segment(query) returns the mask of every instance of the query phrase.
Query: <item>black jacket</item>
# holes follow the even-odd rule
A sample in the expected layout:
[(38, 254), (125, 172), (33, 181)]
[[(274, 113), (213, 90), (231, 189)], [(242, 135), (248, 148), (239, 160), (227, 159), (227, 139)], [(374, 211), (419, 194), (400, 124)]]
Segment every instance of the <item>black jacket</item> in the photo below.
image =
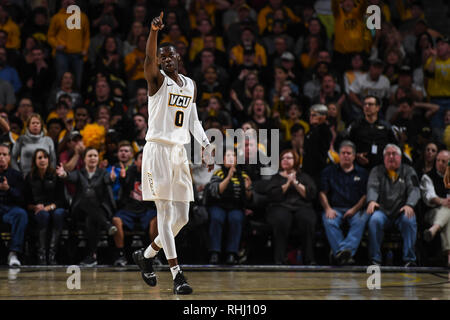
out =
[(80, 209), (85, 211), (91, 209), (95, 209), (99, 207), (103, 208), (107, 213), (109, 218), (111, 218), (116, 209), (116, 204), (113, 195), (112, 186), (112, 182), (110, 178), (110, 174), (104, 169), (98, 168), (90, 180), (86, 169), (82, 167), (82, 169), (70, 172), (65, 179), (70, 182), (76, 184), (76, 192), (71, 206), (73, 211)]
[(25, 197), (26, 203), (34, 205), (38, 204), (42, 204), (45, 206), (50, 204), (54, 202), (57, 208), (62, 208), (66, 207), (65, 195), (64, 190), (64, 184), (62, 180), (54, 174), (48, 173), (47, 171), (42, 180), (36, 172), (33, 176), (30, 172), (25, 179)]
[(147, 211), (153, 209), (157, 209), (153, 201), (142, 201), (142, 195), (141, 180), (142, 182), (141, 172), (138, 172), (136, 165), (132, 165), (127, 169), (125, 178), (119, 178), (120, 180), (119, 202), (118, 204), (119, 208), (124, 210), (136, 213), (143, 213)]
[(284, 194), (282, 191), (282, 186), (287, 182), (287, 178), (283, 177), (278, 173), (273, 176), (266, 186), (266, 194), (270, 200), (269, 206), (279, 206), (294, 210), (304, 207), (312, 208), (313, 202), (317, 193), (317, 188), (313, 179), (307, 174), (303, 172), (297, 172), (296, 179), (306, 187), (306, 198), (302, 197), (299, 193), (292, 184)]
[(11, 206), (21, 206), (24, 204), (23, 197), (23, 190), (24, 182), (22, 174), (18, 171), (9, 167), (4, 171), (0, 173), (0, 181), (2, 182), (5, 176), (7, 180), (10, 187), (7, 191), (0, 191), (0, 204)]

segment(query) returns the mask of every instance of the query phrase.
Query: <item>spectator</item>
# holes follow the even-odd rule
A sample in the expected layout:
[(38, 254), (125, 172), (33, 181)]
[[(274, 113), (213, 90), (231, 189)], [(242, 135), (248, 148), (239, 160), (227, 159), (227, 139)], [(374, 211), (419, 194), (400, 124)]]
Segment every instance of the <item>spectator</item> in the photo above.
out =
[(299, 165), (300, 169), (302, 167), (304, 152), (305, 129), (301, 124), (297, 123), (292, 126), (290, 130), (291, 140), (286, 143), (284, 149), (293, 149), (299, 156)]
[(14, 67), (8, 65), (7, 62), (7, 52), (5, 48), (1, 47), (0, 48), (0, 79), (7, 81), (13, 86), (14, 90), (15, 93), (19, 92), (22, 86), (22, 84), (17, 71)]
[(352, 0), (332, 0), (331, 2), (332, 10), (335, 21), (334, 25), (335, 33), (333, 59), (335, 65), (342, 71), (346, 70), (350, 61), (351, 54), (357, 52), (362, 53), (372, 46), (370, 42), (366, 40), (366, 29), (364, 17), (367, 5), (365, 1), (359, 1), (356, 3)]
[(13, 66), (17, 66), (19, 62), (22, 58), (22, 56), (19, 50), (15, 49), (9, 49), (5, 47), (8, 41), (8, 33), (4, 30), (0, 29), (0, 47), (6, 48), (7, 56), (7, 60), (9, 64)]
[[(224, 68), (228, 68), (229, 60), (227, 53), (222, 49), (220, 49), (216, 48), (216, 46), (217, 38), (215, 34), (209, 33), (211, 34), (206, 34), (203, 39), (203, 45), (204, 49), (212, 50), (212, 52), (214, 56), (214, 61), (213, 63), (219, 66)], [(199, 64), (202, 57), (202, 54), (203, 50), (198, 53), (197, 53), (193, 62), (194, 66)], [(181, 52), (179, 51), (177, 47), (177, 52)]]
[[(426, 127), (430, 127), (430, 118), (439, 110), (439, 106), (435, 104), (422, 102), (414, 102), (410, 99), (404, 98), (398, 101), (398, 107), (397, 111), (390, 120), (393, 126), (397, 131), (399, 137), (403, 132), (405, 135), (404, 143), (408, 143), (411, 147), (417, 139), (417, 137), (420, 133), (422, 128)], [(397, 140), (401, 141), (398, 136)]]
[(85, 166), (80, 170), (73, 171), (68, 173), (64, 169), (62, 165), (57, 167), (56, 172), (58, 176), (76, 185), (76, 194), (72, 202), (71, 207), (72, 212), (77, 221), (84, 221), (88, 242), (87, 255), (79, 264), (85, 266), (93, 266), (97, 265), (97, 255), (96, 253), (99, 234), (102, 229), (107, 231), (109, 236), (117, 233), (117, 228), (111, 224), (110, 220), (116, 207), (111, 188), (111, 181), (107, 171), (98, 167), (99, 161), (98, 151), (95, 148), (87, 147), (84, 153), (84, 160)]
[(267, 65), (267, 57), (265, 49), (262, 45), (256, 42), (256, 38), (251, 28), (246, 27), (242, 30), (241, 39), (240, 43), (231, 48), (230, 54), (230, 66), (236, 65), (240, 65), (244, 63), (244, 51), (253, 50), (255, 53), (254, 60), (253, 62), (260, 67)]
[(148, 125), (147, 123), (148, 119), (147, 117), (140, 113), (136, 113), (133, 117), (134, 126), (135, 130), (134, 139), (132, 143), (134, 151), (134, 153), (136, 153), (141, 150), (142, 150), (146, 142), (145, 138), (147, 133)]
[(128, 94), (130, 96), (134, 96), (134, 95), (139, 83), (141, 82), (145, 84), (144, 69), (145, 50), (146, 46), (147, 37), (144, 33), (138, 36), (137, 44), (136, 48), (124, 57), (125, 70), (127, 79), (127, 83), (129, 87)]
[(236, 45), (238, 45), (240, 41), (242, 33), (244, 29), (249, 28), (252, 30), (253, 34), (258, 34), (258, 28), (255, 22), (256, 20), (256, 14), (254, 15), (251, 13), (255, 11), (246, 4), (242, 4), (238, 10), (238, 21), (234, 22), (226, 30), (225, 35), (227, 46), (227, 51)]
[(19, 27), (11, 18), (5, 5), (3, 3), (0, 7), (0, 30), (4, 30), (8, 35), (8, 39), (6, 44), (6, 48), (11, 49), (20, 49), (20, 39), (21, 35)]
[(121, 54), (121, 48), (120, 48), (117, 40), (115, 36), (109, 35), (111, 36), (106, 36), (97, 56), (96, 62), (93, 71), (100, 71), (111, 76), (124, 80), (126, 79), (125, 75), (123, 58)]
[(227, 231), (228, 229), (226, 249), (227, 254), (226, 261), (227, 264), (236, 264), (236, 259), (239, 248), (244, 218), (244, 214), (243, 209), (251, 198), (252, 194), (251, 188), (252, 182), (250, 178), (237, 164), (237, 157), (234, 149), (229, 149), (225, 151), (224, 159), (224, 163), (221, 168), (214, 173), (209, 184), (208, 197), (208, 204), (210, 216), (209, 232), (210, 238), (210, 247), (211, 254), (209, 263), (213, 264), (217, 264), (219, 260), (219, 255), (222, 250), (222, 233), (225, 221), (227, 221)]
[(313, 201), (316, 196), (317, 191), (315, 183), (309, 175), (299, 170), (299, 157), (294, 151), (287, 149), (280, 154), (281, 167), (279, 172), (271, 177), (270, 181), (266, 183), (266, 193), (269, 198), (269, 203), (266, 215), (267, 222), (272, 226), (273, 232), (274, 260), (275, 264), (285, 264), (287, 247), (292, 224), (295, 223), (296, 229), (300, 231), (303, 255), (305, 264), (315, 264), (314, 251), (314, 236), (316, 220), (316, 214), (313, 209)]
[(291, 128), (296, 124), (300, 124), (304, 129), (304, 133), (306, 134), (310, 131), (310, 127), (308, 123), (301, 119), (302, 112), (303, 112), (302, 108), (297, 101), (294, 100), (292, 104), (288, 107), (287, 112), (288, 118), (280, 120), (280, 126), (283, 130), (284, 140), (288, 143), (291, 139)]
[(54, 78), (54, 72), (52, 67), (47, 63), (44, 51), (42, 47), (36, 47), (32, 49), (33, 62), (26, 77), (23, 79), (25, 86), (27, 90), (32, 96), (34, 100), (38, 110), (41, 110), (41, 113), (47, 112), (45, 105), (51, 88), (52, 82), (49, 80)]
[[(121, 188), (121, 195), (119, 199), (119, 210), (115, 214), (112, 221), (118, 230), (114, 236), (114, 240), (117, 251), (114, 263), (114, 265), (123, 266), (127, 264), (127, 260), (124, 254), (124, 227), (129, 230), (134, 230), (136, 221), (138, 220), (142, 230), (148, 230), (151, 241), (157, 236), (156, 209), (154, 202), (142, 201), (141, 179), (142, 157), (142, 152), (140, 151), (135, 156), (134, 164), (127, 168), (122, 164), (119, 177)], [(119, 149), (119, 159), (120, 157), (120, 147)]]
[(312, 104), (327, 104), (331, 102), (337, 102), (337, 108), (341, 108), (344, 103), (345, 95), (341, 94), (339, 89), (337, 86), (336, 80), (331, 74), (327, 74), (322, 77), (321, 86), (319, 94), (312, 99)]
[[(240, 124), (245, 121), (248, 113), (248, 108), (250, 104), (254, 98), (252, 94), (254, 88), (259, 82), (258, 73), (254, 71), (242, 70), (237, 80), (234, 81), (230, 92), (230, 97), (232, 105), (232, 115), (235, 120)], [(260, 99), (264, 99), (266, 97), (259, 97)]]
[(133, 23), (126, 39), (123, 43), (123, 51), (122, 56), (126, 56), (130, 53), (137, 47), (137, 43), (139, 35), (145, 33), (143, 32), (144, 30), (143, 25), (142, 23), (138, 21), (134, 21)]
[(246, 4), (244, 0), (233, 0), (231, 5), (224, 13), (222, 19), (222, 26), (226, 32), (233, 24), (238, 23), (241, 19), (242, 15), (245, 15), (244, 18), (245, 19), (249, 18), (255, 21), (257, 16), (256, 11)]
[(383, 99), (387, 99), (389, 96), (390, 82), (382, 73), (384, 63), (379, 59), (371, 60), (370, 68), (368, 73), (360, 77), (356, 78), (354, 82), (350, 85), (349, 98), (352, 104), (354, 104), (352, 109), (353, 119), (359, 118), (362, 114), (361, 110), (365, 111), (361, 98), (365, 96), (370, 95), (377, 97), (380, 100), (380, 107)]
[(309, 121), (310, 127), (310, 131), (306, 134), (304, 144), (304, 153), (302, 170), (313, 178), (317, 185), (320, 180), (320, 173), (327, 166), (328, 152), (332, 137), (330, 129), (326, 121), (328, 112), (328, 108), (324, 105), (320, 104), (315, 104), (310, 109), (310, 116)]
[(427, 211), (425, 214), (425, 220), (431, 227), (425, 230), (423, 236), (426, 241), (431, 241), (440, 230), (441, 236), (442, 249), (447, 255), (447, 266), (450, 267), (450, 200), (448, 197), (449, 188), (445, 186), (443, 178), (450, 158), (450, 152), (447, 150), (442, 150), (437, 155), (435, 168), (430, 172), (422, 176), (420, 184), (420, 188), (422, 193), (422, 198), (427, 207)]
[(9, 167), (10, 157), (10, 150), (8, 146), (2, 144), (0, 147), (0, 175), (1, 179), (0, 188), (0, 214), (3, 222), (11, 225), (11, 240), (9, 246), (9, 253), (7, 262), (10, 267), (20, 266), (21, 263), (17, 255), (22, 252), (25, 232), (28, 221), (27, 212), (22, 208), (23, 204), (23, 187), (24, 185), (22, 173)]
[[(322, 218), (328, 240), (334, 256), (338, 263), (342, 265), (354, 263), (354, 257), (362, 238), (368, 217), (369, 217), (362, 209), (365, 204), (366, 196), (366, 190), (368, 175), (364, 169), (355, 164), (356, 152), (355, 146), (352, 142), (347, 140), (342, 142), (339, 149), (339, 153), (340, 161), (338, 165), (333, 164), (325, 168), (321, 174), (321, 187), (319, 195), (319, 199), (324, 210)], [(350, 227), (348, 234), (344, 237), (342, 225), (346, 220)]]
[(385, 229), (394, 226), (401, 232), (403, 240), (403, 252), (402, 257), (406, 267), (416, 266), (415, 242), (417, 234), (417, 226), (414, 208), (420, 198), (420, 193), (418, 177), (415, 172), (410, 166), (401, 163), (402, 152), (400, 148), (393, 144), (388, 144), (383, 151), (384, 163), (373, 168), (370, 173), (367, 188), (367, 213), (370, 216), (368, 221), (369, 237), (369, 254), (372, 265), (379, 265), (382, 263), (381, 246)]
[(118, 161), (117, 163), (113, 163), (105, 169), (110, 173), (110, 177), (112, 182), (112, 187), (114, 198), (117, 201), (119, 197), (119, 191), (121, 187), (120, 180), (119, 178), (122, 170), (123, 169), (127, 170), (133, 163), (133, 159), (134, 153), (131, 145), (129, 141), (124, 140), (119, 142), (117, 155)]
[(207, 67), (213, 66), (216, 68), (218, 76), (218, 82), (224, 84), (228, 83), (229, 77), (228, 73), (224, 67), (220, 66), (215, 63), (215, 54), (213, 49), (209, 48), (205, 48), (199, 53), (200, 57), (200, 62), (198, 66), (193, 70), (193, 78), (198, 82), (202, 82), (204, 79), (204, 74)]
[(48, 120), (46, 125), (47, 129), (47, 136), (49, 136), (52, 140), (54, 144), (54, 149), (58, 151), (58, 145), (61, 140), (65, 135), (65, 124), (62, 119), (58, 118), (53, 118), (53, 119)]
[(352, 55), (350, 67), (344, 74), (344, 82), (345, 94), (349, 94), (350, 87), (353, 82), (358, 78), (364, 75), (366, 73), (363, 71), (364, 63), (363, 58), (361, 54), (360, 53), (356, 53)]
[(319, 37), (315, 35), (309, 35), (306, 39), (306, 43), (300, 57), (300, 60), (302, 68), (306, 70), (310, 70), (313, 69), (317, 62), (318, 54), (319, 52), (322, 48), (322, 44)]
[(308, 20), (306, 24), (307, 28), (306, 34), (304, 36), (300, 36), (296, 42), (294, 51), (297, 56), (300, 56), (303, 51), (306, 44), (306, 41), (309, 36), (314, 36), (319, 37), (319, 39), (322, 44), (327, 51), (331, 51), (331, 43), (328, 38), (325, 28), (322, 24), (319, 18), (313, 17)]
[[(38, 240), (37, 263), (40, 265), (56, 265), (56, 255), (59, 238), (64, 223), (65, 209), (65, 203), (64, 184), (57, 176), (54, 169), (50, 164), (50, 156), (46, 150), (37, 148), (34, 152), (32, 159), (32, 167), (25, 179), (25, 197), (28, 210), (32, 212), (31, 215), (37, 224), (38, 234)], [(50, 224), (50, 217), (52, 221), (52, 227), (50, 243), (47, 252), (47, 234)]]
[(121, 103), (120, 99), (115, 97), (111, 89), (110, 83), (106, 80), (100, 80), (96, 81), (94, 97), (89, 98), (85, 101), (85, 105), (89, 108), (89, 112), (94, 115), (98, 112), (98, 110), (101, 105), (105, 105), (108, 107), (112, 117), (122, 117), (125, 113), (125, 106)]
[(218, 118), (221, 124), (223, 129), (232, 129), (232, 119), (229, 113), (224, 107), (223, 103), (221, 99), (215, 96), (211, 96), (207, 101), (207, 106), (205, 111), (199, 114), (199, 118), (201, 122), (206, 121), (207, 118), (211, 116)]
[(13, 86), (7, 81), (0, 79), (0, 110), (2, 111), (11, 112), (14, 108), (14, 104), (15, 106), (16, 99)]
[(87, 124), (91, 123), (91, 116), (88, 108), (84, 105), (83, 106), (79, 106), (74, 109), (74, 113), (75, 125), (74, 129), (79, 131), (83, 130), (83, 129), (86, 125)]
[(67, 71), (61, 74), (63, 75), (59, 78), (59, 83), (56, 88), (52, 90), (49, 96), (49, 99), (47, 103), (47, 112), (50, 112), (55, 106), (61, 95), (66, 94), (70, 96), (72, 101), (72, 105), (74, 108), (82, 104), (82, 94), (78, 91), (73, 72)]
[(23, 123), (22, 122), (22, 127), (23, 127), (29, 118), (34, 112), (34, 107), (30, 98), (28, 97), (24, 97), (20, 99), (20, 100), (15, 113), (15, 116), (19, 118)]
[(47, 151), (50, 157), (50, 163), (53, 168), (56, 164), (56, 155), (53, 142), (51, 138), (45, 135), (44, 122), (39, 114), (32, 113), (27, 121), (25, 134), (21, 135), (18, 139), (12, 150), (11, 159), (11, 166), (16, 170), (20, 170), (25, 177), (30, 172), (32, 164), (32, 156), (35, 150), (39, 148)]
[(95, 63), (97, 59), (101, 49), (105, 42), (106, 37), (110, 36), (114, 38), (116, 46), (117, 53), (122, 57), (123, 49), (123, 44), (121, 40), (117, 37), (112, 34), (113, 26), (113, 22), (109, 18), (104, 18), (100, 20), (99, 30), (100, 32), (90, 39), (90, 45), (88, 54), (89, 58), (89, 61), (92, 65), (92, 67), (95, 67)]
[[(190, 61), (194, 61), (195, 57), (200, 51), (204, 49), (204, 43), (205, 37), (213, 32), (213, 27), (209, 19), (202, 19), (197, 26), (198, 34), (191, 39), (189, 55)], [(215, 39), (216, 43), (215, 44), (215, 48), (225, 52), (224, 42), (222, 37), (217, 37), (216, 35)]]
[(228, 97), (224, 93), (228, 91), (227, 84), (219, 81), (217, 68), (214, 64), (205, 68), (204, 73), (204, 79), (198, 86), (198, 94), (197, 96), (199, 100), (207, 100), (211, 97), (214, 96), (226, 101)]
[(185, 43), (187, 47), (188, 45), (189, 47), (189, 43), (186, 37), (182, 32), (180, 26), (177, 24), (173, 24), (169, 26), (168, 27), (168, 32), (166, 35), (162, 37), (161, 42), (162, 43), (166, 42), (170, 42), (173, 43), (177, 41), (181, 41)]
[(438, 153), (439, 149), (437, 144), (434, 142), (428, 142), (425, 146), (425, 147), (423, 151), (415, 162), (415, 169), (418, 176), (418, 177), (422, 177), (423, 175), (431, 172), (435, 167), (436, 157)]
[(61, 9), (51, 19), (48, 34), (48, 42), (51, 46), (53, 50), (52, 53), (55, 60), (57, 75), (57, 79), (61, 79), (62, 75), (67, 71), (71, 70), (75, 76), (75, 83), (77, 87), (81, 87), (83, 75), (84, 61), (87, 58), (90, 40), (90, 34), (89, 21), (85, 13), (81, 12), (80, 21), (80, 28), (68, 29), (67, 25), (67, 21), (70, 15), (71, 14), (66, 12), (68, 7), (75, 4), (75, 0), (62, 0)]
[(296, 15), (294, 13), (288, 6), (283, 4), (283, 0), (269, 0), (269, 3), (259, 11), (257, 19), (258, 26), (259, 30), (259, 34), (263, 34), (264, 32), (269, 31), (273, 29), (274, 15), (277, 10), (281, 10), (286, 18), (286, 23), (292, 24), (296, 24), (300, 22), (300, 18)]
[(450, 42), (449, 38), (441, 38), (436, 39), (436, 50), (430, 49), (431, 57), (429, 57), (424, 66), (425, 75), (427, 76), (427, 94), (431, 97), (431, 102), (439, 105), (440, 109), (439, 110), (432, 119), (432, 124), (433, 130), (442, 128), (444, 127), (443, 122), (445, 113), (450, 107), (450, 74), (448, 71), (450, 67)]
[(355, 143), (356, 147), (356, 159), (359, 165), (369, 170), (375, 166), (382, 163), (383, 156), (381, 151), (389, 143), (395, 142), (395, 138), (392, 130), (389, 124), (383, 120), (379, 119), (380, 101), (378, 97), (368, 95), (363, 101), (364, 118), (355, 121), (348, 127), (347, 131), (349, 140)]

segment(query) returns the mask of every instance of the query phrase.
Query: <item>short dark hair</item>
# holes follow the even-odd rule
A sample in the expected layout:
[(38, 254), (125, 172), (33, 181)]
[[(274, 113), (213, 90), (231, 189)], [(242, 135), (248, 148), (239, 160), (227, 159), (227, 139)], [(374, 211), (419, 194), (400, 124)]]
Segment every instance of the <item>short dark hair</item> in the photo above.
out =
[(374, 98), (376, 101), (376, 105), (380, 106), (381, 105), (381, 101), (380, 98), (374, 95), (366, 95), (363, 100), (363, 103), (366, 99), (370, 98)]
[(176, 52), (176, 47), (174, 43), (170, 42), (164, 42), (160, 44), (158, 50), (158, 51), (163, 48), (166, 47), (172, 47)]
[(298, 123), (297, 123), (293, 125), (290, 130), (291, 135), (301, 130), (301, 131), (305, 132), (305, 130), (304, 126)]

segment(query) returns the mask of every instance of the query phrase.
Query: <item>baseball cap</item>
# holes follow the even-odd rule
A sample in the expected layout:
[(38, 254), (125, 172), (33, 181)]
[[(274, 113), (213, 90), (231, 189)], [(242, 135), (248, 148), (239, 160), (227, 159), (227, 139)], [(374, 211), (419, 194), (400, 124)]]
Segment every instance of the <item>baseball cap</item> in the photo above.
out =
[(81, 133), (77, 130), (74, 130), (70, 132), (69, 139), (72, 140), (73, 140), (79, 137), (79, 138), (83, 138), (82, 137)]
[(290, 52), (285, 52), (281, 55), (281, 59), (284, 60), (294, 61), (295, 59), (294, 55)]
[(404, 66), (401, 66), (399, 70), (399, 74), (406, 74), (410, 75), (412, 72), (412, 71), (411, 67), (407, 65), (402, 65)]

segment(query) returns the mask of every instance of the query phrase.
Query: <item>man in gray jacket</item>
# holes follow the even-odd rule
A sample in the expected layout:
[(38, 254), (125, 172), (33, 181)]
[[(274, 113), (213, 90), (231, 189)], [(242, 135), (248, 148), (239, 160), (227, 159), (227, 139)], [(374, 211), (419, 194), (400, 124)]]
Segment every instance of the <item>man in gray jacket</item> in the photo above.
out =
[(416, 257), (414, 249), (416, 240), (417, 228), (415, 213), (414, 208), (420, 198), (419, 180), (413, 168), (405, 164), (401, 164), (402, 153), (399, 147), (393, 144), (388, 144), (383, 151), (384, 163), (373, 168), (370, 173), (367, 188), (367, 213), (370, 215), (368, 223), (369, 233), (369, 253), (372, 264), (380, 265), (382, 261), (381, 250), (381, 245), (385, 229), (394, 225), (401, 233), (403, 240), (403, 259), (405, 267), (416, 266)]

